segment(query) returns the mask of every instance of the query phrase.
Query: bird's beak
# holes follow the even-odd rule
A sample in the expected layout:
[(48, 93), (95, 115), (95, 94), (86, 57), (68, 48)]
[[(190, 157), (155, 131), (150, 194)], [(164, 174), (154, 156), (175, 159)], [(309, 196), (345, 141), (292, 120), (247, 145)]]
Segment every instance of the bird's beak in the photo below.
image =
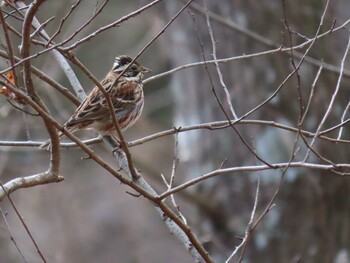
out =
[(152, 70), (146, 67), (142, 67), (142, 68), (141, 72), (145, 74), (146, 73), (152, 72)]

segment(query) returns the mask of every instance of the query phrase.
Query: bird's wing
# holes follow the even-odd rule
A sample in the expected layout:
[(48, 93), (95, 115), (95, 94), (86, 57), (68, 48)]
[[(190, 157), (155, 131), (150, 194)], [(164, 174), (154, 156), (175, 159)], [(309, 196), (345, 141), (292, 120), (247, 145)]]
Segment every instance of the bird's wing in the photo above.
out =
[[(95, 87), (88, 96), (85, 100), (77, 109), (70, 119), (67, 121), (66, 126), (71, 126), (79, 123), (86, 122), (91, 122), (96, 120), (100, 120), (105, 118), (109, 119), (110, 115), (108, 105), (106, 99), (98, 87)], [(135, 108), (135, 95), (131, 92), (127, 92), (123, 89), (113, 89), (111, 86), (116, 84), (112, 80), (106, 79), (100, 83), (110, 95), (115, 113), (118, 119), (122, 117), (126, 114), (131, 111)]]

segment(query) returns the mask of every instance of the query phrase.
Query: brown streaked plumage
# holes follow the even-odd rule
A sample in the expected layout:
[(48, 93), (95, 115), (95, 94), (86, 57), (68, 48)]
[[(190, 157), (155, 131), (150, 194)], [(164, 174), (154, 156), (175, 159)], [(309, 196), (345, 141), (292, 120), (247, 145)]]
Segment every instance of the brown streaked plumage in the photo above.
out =
[[(114, 109), (115, 114), (121, 129), (124, 131), (135, 123), (140, 116), (144, 105), (144, 99), (142, 79), (145, 73), (150, 72), (150, 70), (142, 66), (135, 61), (130, 65), (132, 58), (124, 55), (116, 58), (111, 70), (102, 81), (101, 84), (106, 91), (110, 96)], [(87, 98), (83, 101), (70, 118), (63, 126), (72, 133), (82, 129), (91, 129), (102, 135), (110, 135), (113, 139), (118, 140), (118, 134), (114, 127), (106, 99), (100, 89), (96, 86), (90, 93)], [(40, 146), (42, 149), (50, 145), (50, 140)], [(128, 69), (117, 79), (121, 72), (128, 67)], [(65, 135), (61, 132), (59, 133), (60, 139)]]

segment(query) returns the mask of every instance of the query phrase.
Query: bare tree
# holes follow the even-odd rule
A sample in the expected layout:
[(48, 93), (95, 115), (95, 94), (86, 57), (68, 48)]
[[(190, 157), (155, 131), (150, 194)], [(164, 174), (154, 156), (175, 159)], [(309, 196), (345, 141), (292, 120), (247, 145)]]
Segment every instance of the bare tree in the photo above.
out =
[[(114, 261), (116, 257), (122, 262), (240, 262), (244, 259), (255, 262), (350, 262), (349, 215), (347, 196), (350, 185), (347, 179), (350, 170), (348, 119), (350, 105), (347, 84), (350, 73), (347, 66), (350, 37), (347, 29), (350, 19), (343, 11), (349, 6), (347, 2), (280, 1), (275, 3), (250, 1), (146, 1), (124, 4), (120, 1), (63, 1), (66, 5), (52, 1), (3, 1), (0, 14), (2, 30), (0, 55), (2, 59), (0, 112), (2, 120), (0, 148), (3, 153), (0, 162), (2, 211), (6, 233), (2, 242), (7, 244), (0, 252), (5, 261), (81, 262)], [(120, 139), (120, 148), (111, 152), (115, 145), (108, 137), (91, 137), (91, 133), (72, 134), (61, 125), (86, 96), (88, 86), (96, 86), (104, 91), (98, 79), (108, 70), (107, 63), (112, 63), (116, 52), (129, 54), (153, 68), (154, 75), (145, 80), (146, 106), (143, 116), (134, 129), (122, 134), (116, 118), (111, 117)], [(39, 146), (48, 135), (51, 141), (50, 151), (39, 150)], [(162, 221), (185, 249), (181, 247), (163, 230)], [(59, 142), (58, 131), (63, 132), (70, 141)], [(104, 92), (112, 117), (114, 110), (108, 94)], [(82, 249), (90, 237), (92, 249)]]

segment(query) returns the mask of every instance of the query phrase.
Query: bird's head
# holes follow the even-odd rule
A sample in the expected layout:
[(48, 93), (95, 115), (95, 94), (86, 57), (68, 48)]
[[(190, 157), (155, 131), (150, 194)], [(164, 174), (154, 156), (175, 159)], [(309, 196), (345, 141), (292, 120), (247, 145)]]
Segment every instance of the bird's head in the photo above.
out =
[(141, 65), (136, 61), (134, 61), (131, 65), (131, 63), (133, 59), (131, 57), (124, 55), (115, 58), (115, 61), (113, 65), (112, 71), (118, 74), (122, 73), (125, 69), (125, 71), (123, 74), (123, 76), (131, 78), (142, 78), (144, 74), (145, 74), (152, 71), (151, 70)]

